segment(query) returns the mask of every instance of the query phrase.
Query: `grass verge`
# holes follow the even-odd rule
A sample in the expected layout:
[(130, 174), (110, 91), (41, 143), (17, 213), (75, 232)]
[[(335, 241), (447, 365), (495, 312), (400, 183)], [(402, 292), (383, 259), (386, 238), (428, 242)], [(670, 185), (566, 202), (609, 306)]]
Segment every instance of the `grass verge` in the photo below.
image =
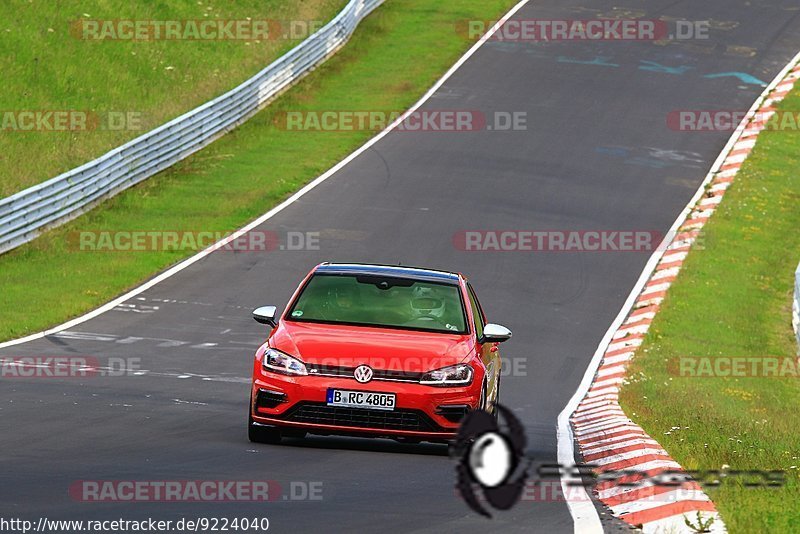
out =
[[(0, 199), (72, 169), (225, 92), (250, 77), (301, 41), (305, 29), (331, 19), (348, 0), (239, 0), (230, 3), (213, 0), (180, 0), (168, 2), (132, 2), (128, 0), (106, 0), (88, 5), (80, 0), (61, 0), (57, 2), (0, 2), (0, 70), (3, 74), (3, 90), (0, 96), (0, 109), (3, 113), (0, 140)], [(148, 40), (114, 39), (114, 28), (125, 30), (124, 26), (106, 26), (107, 41), (82, 38), (101, 34), (99, 23), (82, 34), (75, 21), (165, 21), (184, 23), (219, 20), (240, 21), (248, 19), (275, 21), (266, 39), (250, 39), (244, 26), (234, 39), (214, 40), (194, 39)], [(28, 131), (20, 112), (31, 111), (91, 111), (99, 117), (99, 127), (87, 130), (76, 128)], [(296, 21), (294, 26), (277, 21)]]
[[(784, 487), (770, 489), (746, 487), (741, 479), (730, 478), (717, 488), (707, 488), (731, 532), (800, 532), (798, 468), (800, 463), (800, 381), (796, 378), (748, 377), (679, 377), (679, 358), (712, 356), (795, 357), (796, 348), (791, 325), (793, 274), (800, 257), (800, 133), (765, 131), (704, 231), (704, 250), (692, 250), (671, 289), (629, 371), (632, 380), (622, 391), (621, 402), (625, 411), (687, 469), (712, 470), (783, 470), (787, 475)], [(779, 105), (784, 110), (800, 110), (800, 91), (796, 90)]]
[(243, 226), (342, 159), (374, 134), (368, 131), (316, 132), (286, 130), (278, 126), (282, 112), (293, 110), (404, 110), (411, 106), (471, 44), (455, 30), (456, 20), (497, 18), (510, 8), (516, 0), (451, 0), (445, 3), (434, 0), (390, 0), (365, 20), (345, 48), (281, 98), (237, 130), (169, 170), (116, 197), (82, 217), (0, 257), (0, 339), (15, 338), (57, 324), (96, 307), (166, 267), (192, 254), (192, 251), (123, 252), (75, 253), (68, 238), (75, 231), (187, 230), (230, 231)]

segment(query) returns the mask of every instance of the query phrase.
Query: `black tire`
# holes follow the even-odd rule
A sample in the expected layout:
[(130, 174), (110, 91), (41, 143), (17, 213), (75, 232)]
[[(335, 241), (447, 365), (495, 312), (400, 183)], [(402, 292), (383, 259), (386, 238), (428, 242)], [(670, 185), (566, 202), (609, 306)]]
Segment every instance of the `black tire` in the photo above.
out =
[(496, 391), (495, 400), (493, 406), (492, 414), (497, 422), (499, 418), (499, 410), (497, 407), (500, 401), (500, 395), (501, 391), (500, 387), (501, 381), (500, 377), (498, 377), (496, 385)]
[(248, 426), (248, 435), (249, 441), (256, 443), (275, 444), (280, 444), (282, 437), (281, 431), (279, 429), (272, 427), (266, 427), (256, 426), (250, 418)]
[(302, 439), (306, 437), (308, 433), (303, 430), (290, 429), (286, 429), (281, 431), (282, 438), (283, 437), (297, 439)]
[(280, 444), (282, 436), (280, 429), (279, 428), (258, 426), (254, 423), (250, 411), (252, 408), (252, 397), (248, 410), (248, 437), (250, 442), (272, 444)]

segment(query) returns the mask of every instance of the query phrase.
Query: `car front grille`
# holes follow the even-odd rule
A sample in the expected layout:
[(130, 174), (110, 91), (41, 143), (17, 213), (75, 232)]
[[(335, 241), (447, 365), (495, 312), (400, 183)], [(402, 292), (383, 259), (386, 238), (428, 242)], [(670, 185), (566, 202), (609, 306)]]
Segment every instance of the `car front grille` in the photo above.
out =
[(305, 402), (301, 402), (289, 410), (283, 417), (287, 421), (302, 423), (342, 426), (355, 428), (389, 430), (399, 430), (425, 432), (440, 432), (445, 431), (422, 412), (417, 410), (402, 409), (394, 411), (330, 406), (324, 404)]

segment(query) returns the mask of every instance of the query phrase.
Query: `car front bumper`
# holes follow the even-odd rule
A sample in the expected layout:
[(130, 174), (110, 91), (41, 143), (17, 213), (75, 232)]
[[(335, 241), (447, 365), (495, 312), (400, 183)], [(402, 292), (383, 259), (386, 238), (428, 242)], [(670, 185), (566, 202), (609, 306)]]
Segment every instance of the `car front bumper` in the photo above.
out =
[[(288, 376), (264, 372), (256, 377), (252, 385), (251, 414), (253, 421), (261, 425), (289, 428), (319, 434), (340, 434), (411, 439), (429, 441), (446, 441), (455, 437), (461, 417), (469, 410), (477, 408), (480, 398), (480, 382), (473, 381), (469, 386), (445, 388), (421, 385), (417, 383), (375, 380), (363, 385), (351, 378), (316, 376)], [(384, 410), (327, 406), (327, 389), (335, 389), (396, 394), (395, 410)]]

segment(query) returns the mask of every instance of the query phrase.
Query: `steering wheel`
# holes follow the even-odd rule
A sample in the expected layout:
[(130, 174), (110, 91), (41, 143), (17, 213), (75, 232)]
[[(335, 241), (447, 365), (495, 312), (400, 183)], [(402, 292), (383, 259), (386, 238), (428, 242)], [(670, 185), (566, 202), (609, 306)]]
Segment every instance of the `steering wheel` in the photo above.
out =
[(425, 315), (420, 315), (407, 322), (406, 325), (411, 325), (416, 324), (420, 322), (435, 322), (439, 325), (447, 328), (448, 324), (441, 320), (441, 318), (428, 314), (423, 314)]

